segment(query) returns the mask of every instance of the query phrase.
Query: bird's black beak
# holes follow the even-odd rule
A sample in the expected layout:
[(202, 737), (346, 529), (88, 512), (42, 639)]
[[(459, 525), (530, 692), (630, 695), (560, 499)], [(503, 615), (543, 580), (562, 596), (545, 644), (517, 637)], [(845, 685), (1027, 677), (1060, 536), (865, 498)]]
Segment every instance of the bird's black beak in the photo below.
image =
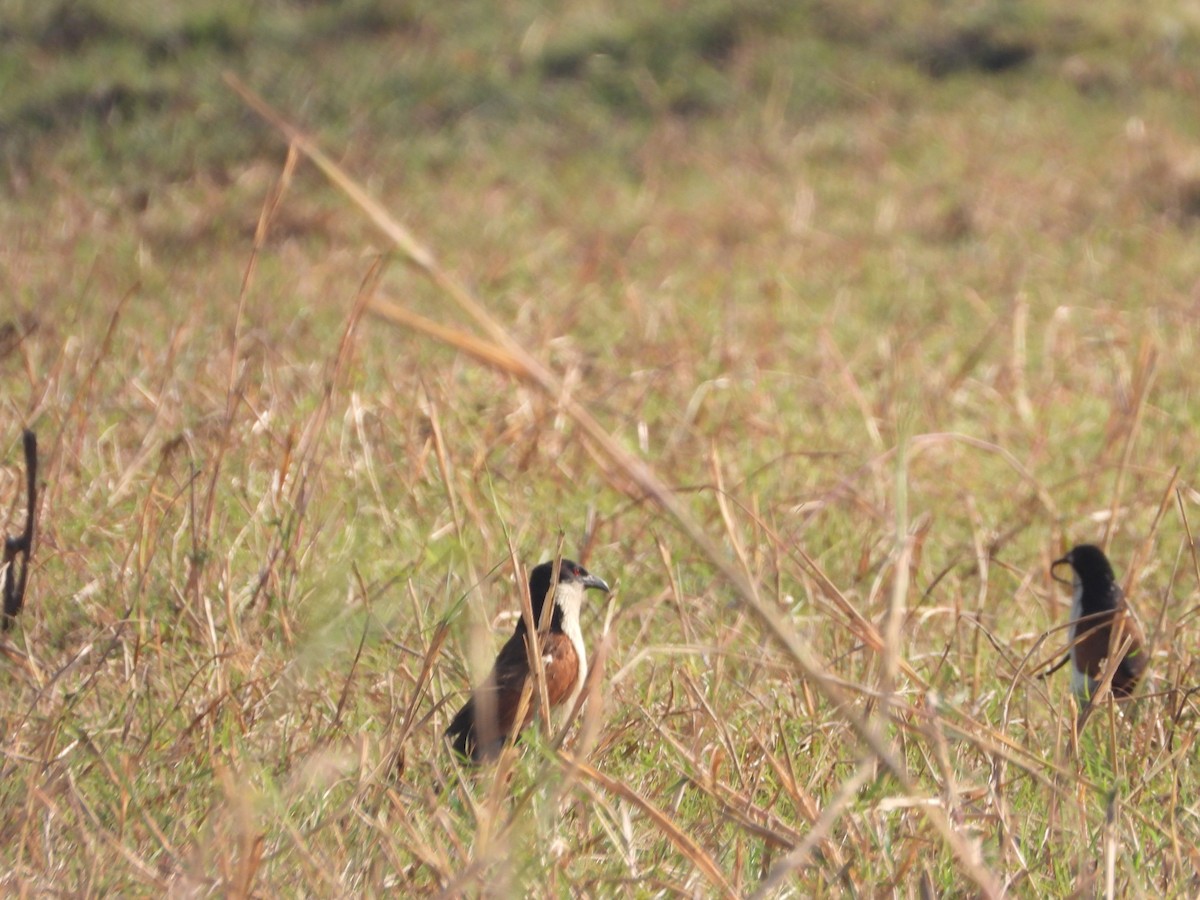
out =
[(1061, 565), (1070, 565), (1070, 561), (1067, 557), (1063, 557), (1052, 562), (1050, 569), (1050, 574), (1055, 581), (1068, 586), (1073, 586), (1073, 580), (1069, 579), (1065, 579), (1057, 575), (1055, 569)]
[(581, 582), (586, 589), (596, 589), (610, 594), (611, 589), (607, 583), (601, 578), (597, 576), (589, 574)]

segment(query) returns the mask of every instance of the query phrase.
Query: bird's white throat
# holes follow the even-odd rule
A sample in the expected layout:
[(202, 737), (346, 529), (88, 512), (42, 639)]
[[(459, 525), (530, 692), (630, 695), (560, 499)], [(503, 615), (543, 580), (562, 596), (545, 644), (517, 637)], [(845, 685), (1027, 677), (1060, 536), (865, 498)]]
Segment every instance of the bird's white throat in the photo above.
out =
[(575, 685), (563, 706), (564, 714), (568, 714), (582, 690), (587, 674), (587, 660), (580, 622), (580, 614), (586, 588), (579, 582), (565, 583), (560, 582), (555, 589), (555, 602), (562, 612), (562, 626), (563, 632), (571, 642), (574, 648), (579, 662), (578, 675)]

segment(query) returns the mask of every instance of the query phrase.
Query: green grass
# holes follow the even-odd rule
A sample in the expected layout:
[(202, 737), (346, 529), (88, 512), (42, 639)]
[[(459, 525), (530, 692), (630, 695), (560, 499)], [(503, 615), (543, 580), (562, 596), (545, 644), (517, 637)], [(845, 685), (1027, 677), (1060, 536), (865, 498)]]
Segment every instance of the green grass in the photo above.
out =
[[(8, 688), (0, 705), (0, 885), (9, 892), (628, 896), (751, 893), (807, 838), (810, 850), (776, 893), (979, 893), (964, 846), (993, 883), (1021, 896), (1104, 893), (1108, 853), (1118, 894), (1194, 894), (1199, 827), (1194, 802), (1197, 569), (1187, 539), (1196, 515), (1194, 383), (1197, 198), (1195, 22), (1172, 4), (981, 3), (952, 13), (933, 3), (706, 3), (648, 9), (642, 3), (490, 4), (271, 3), (47, 4), (0, 2), (0, 493), (8, 535), (23, 526), (22, 426), (38, 431), (44, 484), (28, 606), (2, 645)], [(585, 611), (584, 631), (607, 676), (565, 745), (595, 772), (570, 770), (535, 733), (499, 769), (459, 772), (439, 739), (452, 713), (489, 663), (518, 604), (509, 551), (528, 567), (552, 555), (560, 542), (618, 589)], [(256, 253), (254, 225), (283, 168), (287, 147), (221, 80), (226, 69), (264, 95), (416, 233), (631, 455), (652, 467), (721, 550), (699, 548), (552, 397), (430, 339), (351, 310), (376, 261), (382, 294), (447, 326), (475, 330), (309, 162), (299, 163)], [(1098, 710), (1077, 740), (1066, 674), (1039, 682), (1031, 670), (1062, 647), (1067, 604), (1046, 568), (1067, 544), (1104, 539), (1112, 511), (1111, 553), (1122, 577), (1145, 545), (1132, 599), (1154, 642), (1151, 683), (1129, 716)], [(721, 569), (729, 557), (850, 697), (839, 709), (806, 677)], [(911, 554), (896, 645), (876, 652), (839, 598), (883, 631), (904, 546)], [(873, 757), (851, 717), (882, 733), (903, 778)], [(913, 667), (885, 690), (890, 652)]]

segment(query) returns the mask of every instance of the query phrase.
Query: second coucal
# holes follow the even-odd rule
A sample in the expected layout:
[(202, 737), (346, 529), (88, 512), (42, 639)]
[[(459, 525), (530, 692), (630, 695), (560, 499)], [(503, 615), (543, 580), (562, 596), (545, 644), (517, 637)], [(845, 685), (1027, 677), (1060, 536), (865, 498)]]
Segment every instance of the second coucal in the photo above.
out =
[[(1069, 565), (1072, 571), (1073, 600), (1071, 614), (1069, 659), (1072, 664), (1072, 688), (1081, 702), (1089, 701), (1098, 687), (1105, 660), (1129, 639), (1131, 644), (1112, 675), (1111, 690), (1116, 699), (1125, 699), (1133, 694), (1145, 670), (1146, 662), (1141, 631), (1134, 619), (1127, 614), (1124, 594), (1103, 551), (1094, 545), (1087, 544), (1076, 547), (1051, 565), (1051, 574), (1059, 565)], [(1114, 637), (1114, 625), (1120, 629)]]

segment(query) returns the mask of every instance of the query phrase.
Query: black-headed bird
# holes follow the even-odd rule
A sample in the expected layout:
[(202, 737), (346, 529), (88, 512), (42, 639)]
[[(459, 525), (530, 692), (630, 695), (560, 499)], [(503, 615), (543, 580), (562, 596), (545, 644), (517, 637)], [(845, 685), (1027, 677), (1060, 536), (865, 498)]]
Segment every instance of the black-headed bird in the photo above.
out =
[[(531, 722), (537, 707), (537, 696), (531, 696), (521, 721), (516, 721), (522, 695), (530, 675), (526, 620), (522, 616), (513, 634), (499, 652), (492, 671), (454, 718), (445, 734), (457, 752), (477, 763), (495, 758), (510, 737), (514, 738)], [(587, 589), (611, 591), (606, 582), (571, 560), (562, 558), (552, 597), (553, 606), (548, 629), (538, 636), (549, 707), (571, 708), (582, 690), (587, 674), (587, 661), (580, 623), (580, 611)], [(552, 561), (535, 566), (529, 577), (530, 598), (534, 623), (540, 623), (545, 602), (550, 596), (554, 571)]]

